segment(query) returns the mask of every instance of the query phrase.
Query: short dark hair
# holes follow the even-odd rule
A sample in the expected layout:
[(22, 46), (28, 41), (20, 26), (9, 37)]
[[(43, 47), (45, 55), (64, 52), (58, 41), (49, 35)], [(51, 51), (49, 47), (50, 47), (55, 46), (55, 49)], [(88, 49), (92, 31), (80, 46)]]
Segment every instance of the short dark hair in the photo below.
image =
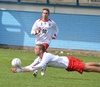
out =
[(43, 44), (38, 44), (35, 46), (39, 46), (42, 51), (45, 52), (46, 52), (46, 50)]
[(50, 10), (47, 8), (43, 8), (42, 12), (44, 10), (48, 11), (48, 14), (50, 14)]

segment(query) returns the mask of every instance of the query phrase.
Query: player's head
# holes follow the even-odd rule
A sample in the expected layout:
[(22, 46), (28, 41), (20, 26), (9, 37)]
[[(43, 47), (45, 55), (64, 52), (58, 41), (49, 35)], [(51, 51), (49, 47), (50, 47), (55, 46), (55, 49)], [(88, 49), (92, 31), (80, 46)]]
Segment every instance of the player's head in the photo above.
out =
[(43, 8), (42, 13), (42, 18), (48, 18), (48, 17), (50, 13), (49, 9), (47, 8)]
[(40, 54), (45, 52), (46, 51), (44, 45), (42, 44), (37, 44), (34, 51), (36, 55), (38, 55), (39, 57)]

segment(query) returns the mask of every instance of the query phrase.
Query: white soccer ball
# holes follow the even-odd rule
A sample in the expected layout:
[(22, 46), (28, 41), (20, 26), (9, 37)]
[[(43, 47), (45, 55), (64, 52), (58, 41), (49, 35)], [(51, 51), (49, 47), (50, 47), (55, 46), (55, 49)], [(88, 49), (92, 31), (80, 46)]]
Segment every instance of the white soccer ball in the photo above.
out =
[(11, 65), (14, 67), (20, 67), (22, 63), (20, 59), (19, 58), (15, 58), (11, 61)]

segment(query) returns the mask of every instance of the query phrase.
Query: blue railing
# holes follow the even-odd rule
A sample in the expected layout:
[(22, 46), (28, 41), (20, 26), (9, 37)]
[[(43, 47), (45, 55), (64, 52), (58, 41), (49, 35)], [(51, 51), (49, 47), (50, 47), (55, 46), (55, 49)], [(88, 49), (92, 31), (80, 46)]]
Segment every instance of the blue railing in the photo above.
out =
[[(33, 5), (49, 5), (49, 6), (68, 6), (68, 7), (83, 7), (83, 8), (100, 8), (100, 0), (73, 0), (71, 1), (71, 0), (67, 0), (65, 1), (65, 0), (56, 0), (54, 1), (54, 0), (45, 0), (43, 1), (43, 0), (33, 0), (33, 1), (32, 0), (0, 0), (0, 3), (10, 3), (10, 4), (31, 4), (32, 5), (33, 4)], [(52, 1), (53, 1), (53, 2)], [(64, 2), (63, 1), (64, 1)]]

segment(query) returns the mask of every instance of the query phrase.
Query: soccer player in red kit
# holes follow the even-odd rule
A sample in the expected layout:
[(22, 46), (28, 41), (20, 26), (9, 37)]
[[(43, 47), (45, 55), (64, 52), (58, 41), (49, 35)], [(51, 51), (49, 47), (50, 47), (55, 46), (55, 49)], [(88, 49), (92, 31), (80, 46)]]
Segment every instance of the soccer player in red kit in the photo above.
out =
[(62, 68), (68, 71), (76, 71), (80, 73), (81, 74), (84, 72), (95, 72), (100, 73), (100, 61), (99, 63), (97, 62), (93, 62), (83, 63), (82, 60), (69, 56), (68, 57), (66, 56), (62, 56), (54, 55), (50, 53), (44, 52), (46, 51), (44, 46), (41, 44), (37, 44), (35, 49), (34, 51), (37, 56), (38, 56), (35, 60), (31, 65), (20, 68), (12, 68), (11, 71), (15, 73), (20, 72), (28, 72), (32, 71), (37, 70), (45, 66), (55, 67), (56, 68)]

